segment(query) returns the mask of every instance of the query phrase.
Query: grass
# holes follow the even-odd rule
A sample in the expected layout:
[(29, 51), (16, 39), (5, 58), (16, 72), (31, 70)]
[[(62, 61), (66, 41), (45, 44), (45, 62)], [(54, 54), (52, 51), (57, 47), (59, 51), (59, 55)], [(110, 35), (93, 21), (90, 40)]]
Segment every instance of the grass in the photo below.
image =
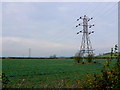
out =
[(47, 86), (45, 85), (48, 85), (52, 87), (55, 85), (56, 81), (63, 80), (69, 80), (71, 83), (75, 81), (80, 79), (81, 78), (85, 78), (85, 75), (88, 73), (92, 74), (95, 73), (100, 73), (101, 69), (102, 69), (103, 65), (106, 60), (100, 59), (102, 60), (97, 60), (102, 64), (90, 64), (78, 65), (74, 64), (74, 60), (72, 59), (3, 59), (2, 64), (2, 72), (6, 74), (10, 80), (9, 87), (16, 88), (18, 88), (23, 79), (24, 79), (24, 81), (22, 85), (19, 87), (28, 88), (33, 88), (31, 87), (38, 88), (42, 88)]

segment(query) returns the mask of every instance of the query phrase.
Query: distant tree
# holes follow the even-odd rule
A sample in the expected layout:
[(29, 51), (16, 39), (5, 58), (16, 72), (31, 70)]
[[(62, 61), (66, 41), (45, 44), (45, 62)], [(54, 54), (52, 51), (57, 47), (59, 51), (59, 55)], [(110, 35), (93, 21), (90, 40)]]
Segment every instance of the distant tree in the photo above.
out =
[(77, 52), (74, 57), (75, 62), (79, 63), (83, 61), (83, 57), (82, 56), (83, 54), (79, 52)]
[(111, 61), (114, 53), (113, 50), (113, 48), (111, 48), (111, 52), (110, 57), (111, 55)]
[(55, 59), (56, 58), (56, 54), (52, 55), (51, 54), (50, 58)]
[(94, 59), (94, 54), (90, 53), (92, 54), (88, 54), (87, 59), (87, 60), (90, 64)]
[(113, 55), (117, 56), (118, 54), (117, 50), (118, 52), (118, 45), (116, 44), (114, 48), (114, 52), (115, 54)]

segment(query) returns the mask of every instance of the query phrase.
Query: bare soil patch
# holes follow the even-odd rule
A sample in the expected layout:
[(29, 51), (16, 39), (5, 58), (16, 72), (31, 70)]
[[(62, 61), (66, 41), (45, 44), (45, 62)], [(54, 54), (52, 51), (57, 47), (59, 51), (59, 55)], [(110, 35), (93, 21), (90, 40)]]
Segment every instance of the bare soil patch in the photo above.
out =
[(84, 65), (89, 64), (101, 64), (99, 63), (73, 63), (76, 64), (80, 64)]

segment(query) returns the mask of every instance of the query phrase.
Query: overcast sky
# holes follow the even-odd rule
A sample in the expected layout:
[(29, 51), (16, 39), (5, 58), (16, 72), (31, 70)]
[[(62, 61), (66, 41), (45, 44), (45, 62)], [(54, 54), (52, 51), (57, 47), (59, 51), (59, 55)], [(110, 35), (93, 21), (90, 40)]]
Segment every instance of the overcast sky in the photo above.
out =
[(13, 2), (7, 3), (9, 2), (4, 2), (2, 6), (2, 47), (3, 45), (2, 52), (3, 56), (28, 56), (28, 51), (30, 47), (31, 49), (31, 56), (49, 56), (55, 54), (58, 56), (74, 56), (74, 55), (80, 48), (80, 46), (82, 38), (82, 34), (77, 35), (76, 33), (80, 30), (82, 30), (82, 26), (77, 28), (74, 26), (83, 21), (77, 21), (75, 20), (81, 16), (86, 15), (89, 17), (94, 17), (92, 18), (94, 19), (89, 22), (91, 24), (95, 24), (95, 26), (88, 30), (93, 31), (91, 30), (95, 31), (95, 33), (90, 35), (90, 37), (95, 54), (103, 53), (111, 51), (110, 50), (110, 48), (114, 47), (114, 45), (118, 43), (118, 9), (117, 2), (75, 2), (77, 3), (69, 2), (25, 2)]

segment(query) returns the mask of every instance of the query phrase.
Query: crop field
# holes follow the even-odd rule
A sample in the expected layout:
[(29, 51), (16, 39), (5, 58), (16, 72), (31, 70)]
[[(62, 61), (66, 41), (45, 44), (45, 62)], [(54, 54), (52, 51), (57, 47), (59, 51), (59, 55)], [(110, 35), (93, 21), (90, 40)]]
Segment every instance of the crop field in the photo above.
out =
[[(81, 78), (86, 79), (86, 74), (89, 73), (89, 74), (100, 73), (103, 66), (106, 60), (104, 59), (100, 59), (96, 60), (101, 64), (74, 64), (74, 60), (72, 59), (3, 59), (2, 62), (2, 71), (8, 78), (10, 82), (9, 81), (8, 87), (13, 88), (38, 88), (53, 87), (57, 87), (56, 83), (62, 80), (66, 80), (70, 82), (71, 83), (73, 83)], [(113, 62), (114, 64), (114, 61)]]

